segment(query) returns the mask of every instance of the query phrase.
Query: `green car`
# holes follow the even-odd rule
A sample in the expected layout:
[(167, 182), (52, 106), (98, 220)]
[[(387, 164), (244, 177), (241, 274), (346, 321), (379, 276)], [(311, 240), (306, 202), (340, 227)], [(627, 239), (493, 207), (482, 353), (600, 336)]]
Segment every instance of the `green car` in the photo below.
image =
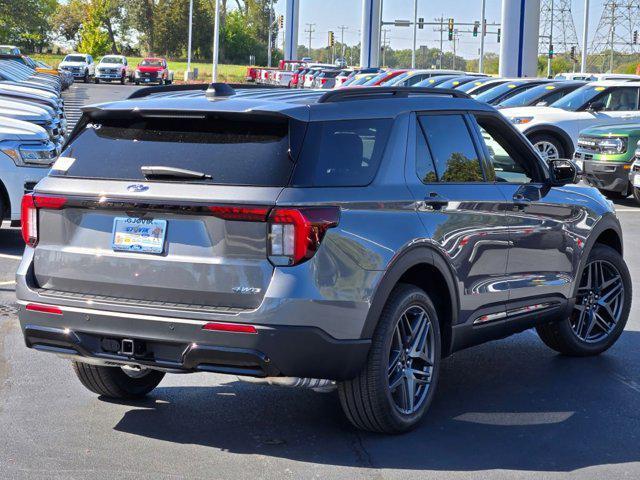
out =
[[(609, 198), (625, 198), (634, 192), (633, 180), (630, 176), (635, 157), (636, 148), (640, 139), (640, 124), (622, 124), (588, 128), (580, 132), (574, 159), (577, 164), (582, 168), (585, 181), (590, 185), (596, 187)], [(638, 186), (640, 190), (640, 177)]]

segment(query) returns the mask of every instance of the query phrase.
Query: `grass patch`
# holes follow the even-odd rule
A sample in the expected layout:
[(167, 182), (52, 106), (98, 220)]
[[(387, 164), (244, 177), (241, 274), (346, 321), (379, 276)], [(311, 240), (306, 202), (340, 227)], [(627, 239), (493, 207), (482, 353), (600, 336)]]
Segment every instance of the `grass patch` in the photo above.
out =
[[(231, 83), (241, 83), (245, 81), (246, 71), (247, 67), (242, 65), (233, 65), (219, 64), (218, 71), (219, 81)], [(210, 82), (212, 77), (212, 63), (192, 62), (192, 69), (198, 68), (199, 72), (198, 81)], [(186, 70), (187, 61), (174, 61), (168, 60), (169, 70), (174, 71), (174, 79), (178, 81), (182, 81)], [(35, 59), (42, 61), (56, 68), (65, 55), (42, 54), (29, 55)], [(127, 57), (130, 67), (135, 67), (142, 59), (142, 57)]]

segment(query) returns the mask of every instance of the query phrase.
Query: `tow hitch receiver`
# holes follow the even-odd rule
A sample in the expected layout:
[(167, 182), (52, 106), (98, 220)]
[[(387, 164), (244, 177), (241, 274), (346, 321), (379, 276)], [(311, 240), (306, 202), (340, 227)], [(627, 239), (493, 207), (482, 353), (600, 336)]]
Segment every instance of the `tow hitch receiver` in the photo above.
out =
[(124, 355), (131, 356), (135, 355), (134, 354), (134, 341), (130, 339), (123, 339), (121, 342), (121, 346), (120, 353)]

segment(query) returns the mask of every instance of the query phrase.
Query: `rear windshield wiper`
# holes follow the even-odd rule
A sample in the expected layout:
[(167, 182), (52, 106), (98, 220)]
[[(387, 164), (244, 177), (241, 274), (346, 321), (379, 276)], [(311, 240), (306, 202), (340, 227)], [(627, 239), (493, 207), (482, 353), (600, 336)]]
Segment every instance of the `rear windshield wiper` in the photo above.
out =
[(211, 179), (213, 176), (201, 172), (173, 167), (165, 166), (141, 166), (140, 169), (145, 178), (165, 178), (188, 179)]

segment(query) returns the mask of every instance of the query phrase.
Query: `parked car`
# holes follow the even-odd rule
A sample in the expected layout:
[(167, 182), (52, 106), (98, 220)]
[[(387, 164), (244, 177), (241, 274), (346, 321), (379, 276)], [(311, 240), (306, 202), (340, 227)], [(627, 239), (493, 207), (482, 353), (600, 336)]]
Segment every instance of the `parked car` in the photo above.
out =
[(60, 79), (47, 74), (39, 74), (32, 69), (16, 62), (7, 60), (0, 59), (0, 83), (25, 86), (31, 88), (37, 89), (58, 95), (62, 90), (62, 85)]
[(495, 106), (498, 108), (507, 108), (531, 106), (547, 106), (554, 103), (566, 95), (587, 84), (583, 81), (561, 81), (542, 84), (518, 93), (502, 101)]
[(457, 89), (465, 85), (476, 81), (480, 81), (484, 78), (478, 74), (471, 74), (467, 75), (459, 76), (445, 81), (436, 85), (435, 88)]
[(55, 113), (41, 105), (25, 103), (6, 98), (0, 97), (0, 116), (4, 118), (19, 120), (35, 124), (45, 129), (49, 136), (49, 138), (57, 148), (56, 153), (60, 153), (64, 141), (66, 136), (66, 131), (62, 127), (61, 121)]
[(21, 200), (24, 194), (33, 190), (36, 183), (46, 175), (57, 154), (56, 147), (50, 140), (49, 135), (45, 129), (32, 123), (0, 116), (0, 170), (0, 189), (3, 193), (0, 197), (0, 216), (17, 224), (21, 217)]
[(333, 89), (336, 85), (336, 78), (340, 73), (341, 71), (337, 69), (323, 69), (314, 79), (313, 88), (328, 89)]
[(617, 80), (640, 81), (640, 75), (630, 74), (602, 73), (560, 73), (555, 76), (555, 79), (560, 80), (571, 80), (598, 81)]
[(475, 96), (476, 100), (492, 105), (496, 105), (518, 94), (540, 85), (547, 85), (552, 81), (545, 79), (517, 79), (515, 80), (510, 80), (504, 83), (495, 86)]
[(75, 79), (81, 79), (85, 83), (95, 77), (95, 63), (92, 56), (88, 54), (70, 54), (65, 56), (65, 57), (59, 65), (60, 69), (68, 71), (72, 73)]
[(636, 148), (640, 139), (640, 123), (632, 124), (610, 125), (588, 128), (580, 132), (574, 157), (575, 162), (581, 167), (585, 181), (598, 189), (609, 198), (624, 198), (633, 193), (633, 180), (629, 177), (635, 157)]
[(640, 82), (623, 81), (592, 82), (574, 91), (547, 107), (531, 107), (507, 108), (499, 110), (533, 143), (544, 158), (570, 158), (575, 151), (580, 131), (590, 127), (605, 125), (617, 125), (640, 120), (638, 101)]
[(21, 53), (19, 47), (11, 45), (0, 45), (0, 54), (16, 55), (20, 55)]
[(335, 88), (339, 88), (346, 82), (349, 77), (353, 72), (353, 69), (343, 69), (338, 75), (335, 80)]
[(64, 110), (64, 103), (60, 96), (44, 91), (23, 86), (4, 83), (0, 82), (0, 97), (14, 101), (20, 101), (44, 106), (53, 110), (63, 123), (66, 122)]
[(156, 83), (160, 85), (165, 84), (167, 85), (172, 83), (173, 79), (173, 72), (169, 71), (167, 63), (164, 58), (144, 58), (137, 66), (134, 72), (134, 82), (137, 86), (141, 83)]
[(112, 81), (119, 81), (123, 86), (129, 76), (128, 69), (128, 62), (126, 57), (122, 55), (106, 55), (101, 59), (96, 68), (95, 79), (95, 83), (99, 83), (101, 81), (111, 82)]
[(472, 96), (476, 96), (487, 90), (499, 85), (507, 82), (509, 79), (488, 77), (489, 78), (479, 78), (474, 80), (470, 82), (465, 83), (455, 88), (455, 89), (468, 94)]
[[(72, 73), (68, 71), (64, 70), (57, 70), (59, 76), (61, 80), (63, 90), (68, 89), (74, 82), (74, 78)], [(35, 62), (38, 68), (45, 70), (53, 70), (53, 67), (41, 61), (37, 60)]]
[(393, 78), (381, 83), (382, 86), (394, 86), (403, 87), (412, 86), (426, 79), (434, 76), (455, 74), (463, 76), (464, 72), (453, 70), (409, 70)]
[(437, 387), (443, 358), (463, 348), (535, 327), (543, 342), (555, 350), (574, 357), (597, 355), (613, 345), (624, 329), (631, 306), (631, 278), (623, 258), (622, 229), (611, 204), (593, 188), (575, 185), (578, 169), (570, 160), (543, 161), (528, 141), (493, 108), (450, 90), (434, 95), (403, 89), (386, 90), (408, 95), (380, 95), (380, 88), (344, 89), (327, 92), (271, 92), (267, 103), (262, 92), (215, 84), (205, 93), (199, 88), (155, 94), (153, 89), (136, 92), (131, 99), (86, 109), (77, 130), (50, 174), (23, 201), (22, 231), (26, 246), (15, 280), (19, 317), (27, 347), (72, 358), (75, 372), (86, 389), (110, 399), (140, 398), (155, 388), (167, 372), (213, 372), (261, 378), (270, 383), (331, 387), (336, 381), (341, 404), (350, 422), (362, 429), (390, 433), (406, 431), (417, 425), (431, 404)]
[(384, 70), (380, 72), (369, 80), (363, 85), (370, 86), (378, 86), (390, 81), (407, 72), (409, 70), (403, 69), (396, 69), (394, 70)]

